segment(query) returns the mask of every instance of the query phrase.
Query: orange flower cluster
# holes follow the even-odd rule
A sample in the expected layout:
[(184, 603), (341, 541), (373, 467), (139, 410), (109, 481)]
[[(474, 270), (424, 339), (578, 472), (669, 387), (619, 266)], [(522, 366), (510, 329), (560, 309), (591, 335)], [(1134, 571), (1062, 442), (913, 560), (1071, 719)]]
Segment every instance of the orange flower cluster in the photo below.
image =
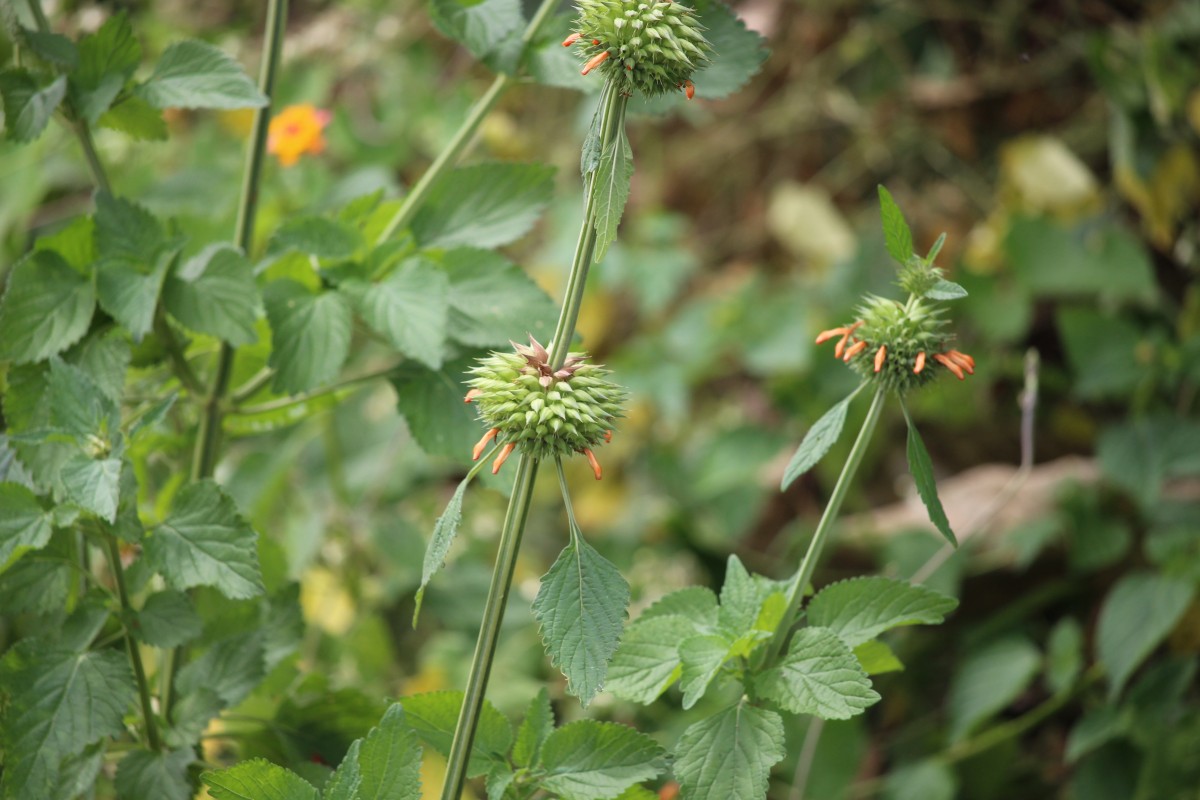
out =
[(289, 167), (297, 163), (303, 154), (318, 154), (324, 151), (326, 143), (322, 132), (332, 118), (329, 111), (317, 108), (310, 104), (290, 105), (283, 109), (271, 120), (268, 130), (267, 151), (278, 158), (282, 166)]
[[(834, 356), (848, 363), (857, 355), (868, 348), (868, 342), (854, 339), (854, 332), (864, 324), (861, 320), (847, 326), (843, 326), (821, 332), (816, 339), (816, 344), (821, 344), (836, 337), (840, 337), (834, 349)], [(954, 348), (943, 353), (932, 353), (932, 358), (944, 366), (960, 380), (965, 379), (965, 374), (974, 374), (975, 361), (971, 356)], [(874, 354), (874, 373), (881, 372), (886, 362), (888, 348), (886, 344), (880, 344)], [(925, 351), (919, 351), (914, 358), (913, 374), (921, 374), (926, 365), (927, 355)]]

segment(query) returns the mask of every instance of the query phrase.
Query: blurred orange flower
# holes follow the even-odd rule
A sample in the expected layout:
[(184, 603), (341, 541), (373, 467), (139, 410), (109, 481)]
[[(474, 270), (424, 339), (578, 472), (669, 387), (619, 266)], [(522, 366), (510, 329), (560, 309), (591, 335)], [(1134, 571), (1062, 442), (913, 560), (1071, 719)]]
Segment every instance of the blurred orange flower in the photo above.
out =
[(293, 166), (303, 154), (318, 154), (324, 151), (326, 143), (322, 133), (332, 116), (329, 111), (317, 108), (310, 104), (290, 105), (283, 109), (271, 120), (268, 130), (267, 152), (277, 156), (282, 166)]

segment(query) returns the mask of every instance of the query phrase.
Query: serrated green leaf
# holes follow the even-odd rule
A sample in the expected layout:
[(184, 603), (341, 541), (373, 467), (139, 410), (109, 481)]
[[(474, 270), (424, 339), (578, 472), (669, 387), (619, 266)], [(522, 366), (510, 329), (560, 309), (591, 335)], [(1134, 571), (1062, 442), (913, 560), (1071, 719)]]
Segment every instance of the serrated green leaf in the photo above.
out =
[(161, 222), (144, 207), (128, 199), (116, 197), (105, 191), (100, 191), (95, 194), (96, 208), (93, 231), (95, 250), (100, 257), (125, 260), (135, 263), (148, 264), (153, 263), (153, 257), (165, 242), (165, 234)]
[(19, 555), (27, 550), (43, 548), (49, 541), (52, 533), (51, 517), (42, 507), (34, 493), (25, 487), (14, 483), (0, 483), (0, 573), (4, 572)]
[(158, 301), (167, 272), (178, 255), (178, 247), (159, 251), (148, 266), (122, 258), (105, 258), (96, 264), (97, 296), (100, 306), (129, 331), (135, 342), (139, 342), (151, 330)]
[(698, 633), (693, 622), (685, 617), (676, 615), (657, 616), (649, 618), (644, 614), (637, 621), (629, 626), (622, 636), (621, 643), (609, 665), (605, 689), (625, 699), (638, 703), (649, 704), (659, 697), (681, 674), (680, 643)]
[(140, 610), (134, 615), (131, 630), (135, 637), (149, 645), (162, 648), (177, 647), (199, 636), (203, 630), (203, 623), (186, 593), (177, 591), (165, 590), (153, 594), (148, 597)]
[(935, 300), (946, 301), (960, 299), (966, 297), (968, 293), (963, 287), (956, 283), (943, 279), (939, 279), (932, 288), (925, 292), (924, 296)]
[(47, 76), (37, 76), (26, 69), (14, 68), (0, 72), (0, 92), (3, 96), (3, 103), (6, 133), (9, 139), (18, 142), (28, 142), (38, 137), (46, 127), (51, 117), (66, 95), (67, 79), (63, 76), (51, 79)]
[[(529, 767), (538, 763), (542, 746), (548, 736), (554, 729), (554, 717), (548, 693), (545, 687), (542, 687), (530, 703), (524, 718), (518, 728), (512, 752), (513, 763), (518, 767)], [(489, 778), (489, 794), (491, 782)]]
[(853, 652), (863, 670), (868, 676), (904, 670), (904, 666), (889, 646), (883, 642), (876, 640), (870, 640), (855, 646)]
[(489, 772), (486, 779), (487, 800), (502, 800), (515, 779), (516, 775), (508, 766), (501, 764), (496, 764)]
[(775, 701), (792, 713), (812, 714), (828, 720), (847, 719), (858, 714), (880, 699), (853, 653), (835, 632), (821, 627), (807, 627), (796, 632), (790, 641), (787, 652), (779, 665), (763, 672), (755, 684), (761, 695)]
[(106, 458), (94, 459), (84, 453), (76, 453), (61, 466), (60, 480), (68, 500), (85, 510), (111, 523), (115, 521), (119, 502), (121, 470), (122, 463), (119, 458)]
[(949, 696), (950, 736), (953, 741), (961, 740), (982, 722), (1008, 706), (1033, 680), (1041, 666), (1041, 655), (1035, 646), (1021, 637), (1010, 637), (992, 643), (971, 653), (961, 664), (951, 683)]
[(131, 750), (120, 762), (117, 768), (115, 783), (118, 800), (143, 800), (147, 798), (166, 800), (190, 800), (194, 794), (187, 774), (187, 768), (196, 756), (192, 748), (181, 748), (166, 753), (140, 749)]
[(933, 625), (941, 623), (945, 615), (957, 607), (958, 601), (936, 591), (902, 581), (878, 576), (855, 578), (831, 584), (820, 591), (809, 603), (806, 612), (809, 624), (834, 630), (851, 649), (894, 627), (921, 624)]
[(705, 693), (708, 686), (715, 677), (730, 654), (731, 642), (723, 636), (715, 635), (689, 637), (681, 643), (678, 649), (681, 666), (681, 688), (683, 692), (682, 706), (686, 710), (691, 708)]
[(134, 698), (136, 691), (127, 656), (120, 650), (108, 649), (81, 653), (57, 648), (41, 650), (28, 639), (7, 652), (0, 666), (0, 681), (10, 698), (2, 734), (5, 753), (5, 768), (0, 793), (12, 797), (47, 797), (59, 778), (60, 767), (65, 758), (81, 753), (90, 744), (104, 737), (120, 734), (124, 731), (123, 717)]
[(720, 596), (720, 606), (718, 614), (718, 624), (721, 631), (731, 638), (737, 638), (753, 630), (769, 598), (775, 593), (786, 590), (784, 584), (758, 575), (751, 575), (736, 556), (731, 555), (728, 559), (726, 573)]
[(97, 122), (98, 126), (119, 131), (138, 141), (165, 141), (168, 137), (168, 128), (161, 111), (150, 106), (145, 100), (135, 95), (129, 95), (119, 101), (100, 116)]
[(73, 578), (77, 577), (70, 567), (71, 559), (78, 557), (73, 537), (67, 536), (53, 537), (40, 554), (47, 556), (46, 560), (27, 558), (19, 560), (9, 569), (0, 574), (0, 608), (4, 609), (6, 615), (26, 613), (41, 615), (53, 614), (61, 611), (67, 601)]
[(193, 40), (187, 40), (170, 45), (161, 56), (150, 78), (135, 91), (151, 105), (161, 109), (174, 107), (185, 108), (232, 109), (265, 106), (268, 101), (238, 63), (222, 51), (204, 42)]
[(56, 232), (39, 238), (34, 243), (34, 251), (49, 250), (59, 254), (71, 268), (81, 275), (90, 276), (92, 263), (96, 260), (95, 240), (95, 223), (91, 216), (78, 216)]
[(119, 329), (111, 328), (105, 332), (94, 332), (63, 355), (64, 360), (80, 369), (94, 385), (112, 404), (107, 406), (115, 414), (110, 420), (114, 423), (118, 421), (115, 412), (124, 395), (126, 373), (131, 361), (131, 348), (127, 337)]
[(268, 364), (276, 370), (272, 385), (275, 392), (291, 394), (303, 392), (330, 381), (336, 377), (348, 354), (352, 328), (352, 316), (349, 302), (338, 292), (313, 293), (300, 284), (290, 280), (279, 280), (268, 284), (264, 293), (266, 312), (272, 330), (272, 349)]
[(953, 546), (957, 548), (957, 540), (951, 528), (939, 498), (931, 460), (918, 431), (907, 411), (902, 404), (908, 429), (907, 444), (907, 455), (910, 471), (913, 477), (919, 495), (927, 510), (930, 520), (947, 541)]
[(408, 259), (380, 283), (346, 282), (340, 288), (354, 301), (356, 309), (368, 326), (379, 333), (400, 352), (435, 370), (442, 365), (447, 333), (449, 280), (443, 272), (423, 258)]
[(144, 550), (148, 562), (159, 571), (173, 588), (181, 590), (201, 585), (213, 586), (228, 598), (241, 599), (263, 594), (264, 588), (259, 568), (256, 544), (257, 534), (239, 514), (233, 501), (211, 480), (186, 485), (177, 495), (170, 513), (145, 539)]
[(83, 337), (91, 321), (96, 298), (92, 281), (73, 270), (60, 254), (42, 249), (19, 261), (10, 274), (7, 290), (0, 302), (0, 360), (10, 360), (18, 364), (42, 360), (62, 351)]
[(543, 579), (533, 605), (534, 618), (540, 623), (540, 634), (552, 662), (568, 679), (568, 689), (586, 707), (603, 686), (608, 665), (619, 643), (630, 596), (629, 586), (619, 571), (580, 536), (575, 535)]
[(530, 334), (543, 341), (550, 339), (558, 307), (542, 289), (519, 268), (496, 252), (471, 248), (456, 248), (441, 255), (440, 262), (449, 279), (449, 303), (448, 334), (452, 339), (472, 347), (504, 346), (511, 340), (523, 340)]
[(698, 632), (704, 632), (706, 628), (714, 628), (718, 622), (718, 598), (708, 587), (696, 586), (689, 586), (669, 593), (656, 601), (642, 613), (637, 622), (641, 623), (650, 619), (663, 616), (680, 616), (690, 621)]
[(667, 766), (666, 751), (651, 738), (625, 725), (587, 720), (581, 720), (564, 726), (551, 733), (542, 748), (541, 768), (546, 772), (541, 782), (543, 788), (567, 800), (604, 800), (615, 797), (634, 784), (657, 777)]
[(141, 50), (126, 15), (119, 13), (108, 18), (96, 32), (83, 37), (78, 44), (78, 67), (70, 74), (70, 91), (74, 108), (92, 125), (109, 107), (138, 67), (141, 59)]
[(257, 340), (255, 328), (261, 307), (261, 301), (251, 265), (239, 251), (227, 245), (215, 244), (209, 246), (190, 259), (178, 263), (168, 276), (163, 291), (164, 306), (171, 315), (190, 330), (220, 338), (235, 346), (251, 344)]
[(495, 163), (469, 166), (453, 170), (436, 182), (412, 223), (412, 232), (420, 246), (447, 248), (458, 246), (495, 247), (510, 243), (524, 235), (534, 224), (553, 195), (553, 167), (535, 164)]
[(77, 439), (82, 440), (93, 434), (104, 435), (119, 424), (119, 415), (117, 406), (95, 383), (84, 371), (57, 358), (50, 361), (46, 382), (49, 411), (49, 424), (51, 429), (69, 434)]
[(445, 35), (461, 43), (479, 60), (484, 60), (493, 55), (500, 44), (524, 28), (525, 22), (519, 0), (432, 0), (429, 7), (432, 20), (437, 28)]
[(355, 742), (326, 786), (325, 800), (414, 800), (420, 797), (421, 749), (414, 734), (405, 723), (405, 715), (400, 703), (395, 703), (388, 710), (379, 724), (362, 739)]
[(890, 193), (884, 186), (878, 185), (878, 192), (880, 203), (883, 229), (887, 250), (894, 260), (902, 265), (906, 264), (910, 257), (914, 254), (912, 234), (902, 212)]
[(1165, 639), (1188, 607), (1195, 594), (1195, 587), (1188, 581), (1155, 573), (1139, 572), (1124, 576), (1113, 588), (1104, 601), (1097, 624), (1096, 641), (1096, 658), (1107, 670), (1110, 698), (1116, 698), (1132, 674), (1151, 652)]
[(320, 800), (320, 793), (310, 784), (291, 771), (260, 758), (243, 762), (225, 770), (202, 773), (201, 780), (208, 788), (208, 794), (215, 800)]
[(317, 216), (302, 216), (287, 220), (275, 233), (268, 244), (268, 253), (276, 254), (294, 250), (308, 255), (326, 259), (339, 259), (352, 257), (363, 245), (363, 235), (353, 226), (343, 221)]
[(254, 630), (226, 637), (215, 642), (201, 655), (187, 664), (179, 673), (176, 679), (177, 690), (181, 696), (191, 696), (206, 692), (214, 692), (226, 708), (235, 706), (251, 694), (266, 675), (264, 656), (265, 637), (263, 630)]
[(433, 371), (414, 363), (404, 363), (388, 378), (397, 392), (397, 407), (404, 417), (413, 436), (424, 451), (432, 455), (447, 456), (461, 461), (468, 459), (474, 444), (483, 432), (474, 414), (474, 406), (462, 402), (468, 389), (463, 383), (467, 372), (475, 363), (473, 358), (461, 358), (447, 363), (439, 370)]
[(705, 36), (713, 46), (714, 55), (710, 63), (697, 70), (693, 77), (697, 97), (712, 100), (725, 98), (739, 90), (757, 73), (769, 54), (764, 37), (746, 28), (745, 24), (729, 6), (719, 0), (697, 0), (693, 3), (700, 20), (706, 29)]
[(427, 547), (423, 562), (421, 582), (416, 594), (413, 621), (415, 627), (421, 609), (424, 592), (432, 578), (443, 565), (462, 519), (462, 506), (465, 490), (476, 473), (473, 469), (458, 485), (447, 506), (436, 522), (434, 530)]
[(79, 55), (75, 44), (68, 38), (60, 34), (25, 28), (21, 28), (20, 33), (30, 51), (48, 62), (70, 69), (75, 68), (79, 62)]
[(781, 491), (785, 491), (795, 480), (816, 465), (838, 439), (844, 426), (849, 404), (859, 391), (855, 391), (829, 409), (808, 431), (786, 468), (781, 484)]
[[(410, 696), (402, 700), (408, 724), (422, 740), (442, 755), (448, 755), (463, 700), (463, 693), (459, 691), (441, 691)], [(485, 700), (479, 718), (468, 766), (468, 778), (487, 773), (493, 764), (504, 763), (512, 740), (512, 730), (508, 719), (489, 702)]]
[(632, 150), (624, 128), (619, 127), (614, 138), (603, 151), (590, 188), (593, 197), (596, 238), (593, 259), (597, 264), (602, 260), (612, 242), (616, 240), (617, 232), (629, 195), (630, 183), (634, 170)]
[(676, 745), (674, 771), (681, 787), (681, 795), (691, 800), (762, 800), (766, 795), (771, 767), (785, 756), (783, 721), (777, 713), (750, 705), (744, 701), (689, 726)]

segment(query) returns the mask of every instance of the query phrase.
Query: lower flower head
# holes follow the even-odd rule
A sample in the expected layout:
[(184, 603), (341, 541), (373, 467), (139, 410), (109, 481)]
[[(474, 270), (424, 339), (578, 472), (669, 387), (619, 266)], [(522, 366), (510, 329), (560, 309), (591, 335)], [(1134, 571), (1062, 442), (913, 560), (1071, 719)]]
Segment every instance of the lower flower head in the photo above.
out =
[(301, 155), (322, 153), (326, 145), (322, 132), (332, 118), (329, 111), (317, 108), (310, 104), (301, 104), (284, 107), (269, 123), (267, 148), (268, 152), (277, 156), (282, 166), (288, 167), (296, 164)]
[(490, 442), (502, 446), (499, 464), (516, 448), (536, 458), (559, 457), (578, 452), (588, 457), (598, 478), (600, 470), (591, 449), (608, 440), (627, 393), (620, 387), (604, 378), (609, 371), (586, 361), (586, 355), (573, 353), (556, 369), (547, 350), (530, 336), (530, 346), (514, 345), (514, 352), (495, 352), (480, 360), (472, 370), (467, 401), (477, 404), (479, 417), (489, 428), (473, 454), (477, 459)]

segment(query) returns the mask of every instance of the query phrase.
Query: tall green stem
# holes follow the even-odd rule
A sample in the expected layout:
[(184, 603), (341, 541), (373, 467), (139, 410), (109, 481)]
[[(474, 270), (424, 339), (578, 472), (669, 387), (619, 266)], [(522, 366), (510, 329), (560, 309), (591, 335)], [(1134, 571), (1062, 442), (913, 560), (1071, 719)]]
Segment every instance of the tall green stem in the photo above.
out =
[[(234, 243), (246, 253), (251, 251), (259, 193), (259, 187), (264, 160), (274, 84), (283, 43), (287, 12), (287, 0), (269, 0), (268, 4), (258, 88), (268, 99), (267, 104), (257, 109), (248, 146), (234, 235)], [(223, 342), (218, 353), (213, 379), (203, 405), (191, 466), (191, 480), (196, 481), (212, 476), (219, 455), (221, 426), (224, 413), (224, 396), (227, 391), (234, 358), (234, 348)], [(167, 652), (160, 682), (164, 717), (169, 720), (174, 701), (173, 680), (181, 655), (180, 647)]]
[[(147, 676), (137, 643), (127, 629), (125, 633), (125, 639), (139, 692), (145, 726), (146, 740), (151, 749), (160, 750), (162, 746), (153, 709)], [(109, 565), (114, 575), (121, 607), (124, 612), (129, 613), (133, 611), (128, 595), (118, 542), (115, 536), (106, 533), (105, 538), (107, 543)]]
[[(537, 460), (527, 455), (521, 455), (502, 534), (486, 606), (462, 706), (452, 742), (441, 800), (458, 800), (463, 791), (471, 749), (483, 703), (504, 611), (531, 498)], [(574, 333), (588, 273), (595, 251), (595, 180), (589, 176), (585, 186), (585, 209), (584, 218), (567, 283), (564, 300), (551, 347), (553, 365), (557, 368), (564, 362)], [(627, 98), (607, 84), (601, 102), (603, 144), (610, 143), (623, 126)]]
[(766, 652), (768, 660), (776, 659), (783, 651), (802, 604), (806, 589), (811, 579), (819, 558), (840, 511), (843, 502), (868, 445), (879, 418), (886, 396), (886, 391), (881, 386), (876, 391), (859, 433), (844, 465), (841, 473), (800, 566), (789, 586), (787, 608)]
[(485, 607), (483, 620), (464, 694), (464, 700), (449, 755), (442, 795), (443, 800), (457, 800), (462, 793), (467, 775), (467, 769), (498, 640), (501, 623), (505, 612), (517, 557), (530, 505), (538, 461), (525, 454), (519, 459), (512, 493), (503, 525), (497, 558)]
[[(487, 90), (472, 106), (467, 117), (449, 142), (411, 190), (377, 239), (377, 244), (383, 243), (409, 224), (435, 182), (448, 167), (456, 163), (482, 122), (494, 107), (500, 98), (517, 79), (510, 73), (499, 73)], [(558, 0), (543, 0), (524, 32), (521, 42), (522, 51), (535, 37)]]

